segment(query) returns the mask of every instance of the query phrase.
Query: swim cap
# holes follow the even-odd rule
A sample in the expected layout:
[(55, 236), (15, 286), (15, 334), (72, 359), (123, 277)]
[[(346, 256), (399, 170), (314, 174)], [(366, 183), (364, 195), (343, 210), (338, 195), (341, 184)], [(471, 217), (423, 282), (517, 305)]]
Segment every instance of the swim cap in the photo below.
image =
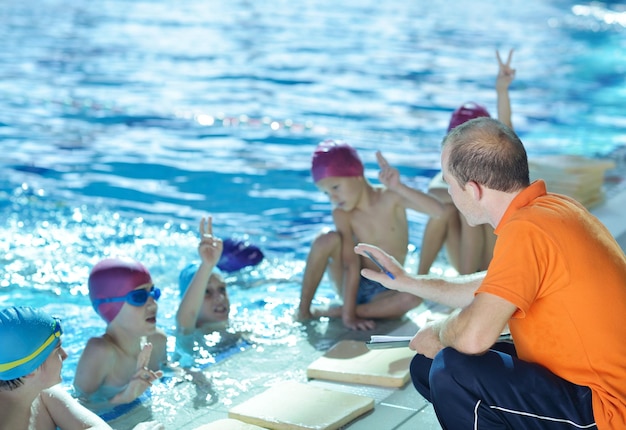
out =
[(180, 296), (182, 297), (185, 293), (199, 267), (199, 263), (190, 263), (182, 269), (179, 275), (179, 286)]
[(29, 307), (10, 307), (0, 311), (0, 342), (2, 346), (0, 350), (0, 380), (7, 381), (25, 376), (36, 370), (59, 344), (62, 331), (59, 320), (48, 315), (42, 311)]
[(256, 246), (244, 241), (231, 239), (227, 239), (223, 241), (223, 252), (216, 266), (221, 270), (227, 272), (235, 272), (245, 267), (258, 265), (263, 260), (264, 255), (260, 249)]
[[(97, 299), (104, 299), (124, 296), (129, 292), (142, 285), (152, 283), (151, 277), (147, 269), (140, 263), (131, 259), (110, 258), (102, 260), (93, 267), (89, 276), (88, 284), (89, 288), (89, 294), (92, 304)], [(110, 303), (102, 303), (98, 306), (93, 307), (99, 315), (109, 324), (118, 314), (125, 302), (112, 302)]]
[[(258, 247), (247, 242), (230, 239), (226, 239), (223, 243), (223, 252), (213, 272), (214, 273), (220, 273), (220, 271), (229, 272), (234, 272), (249, 266), (254, 266), (260, 263), (263, 259), (264, 255)], [(181, 297), (183, 296), (201, 263), (191, 263), (182, 269), (179, 275), (179, 288)]]
[(355, 149), (343, 141), (325, 140), (318, 145), (314, 152), (312, 159), (312, 174), (315, 183), (327, 177), (352, 177), (363, 176), (364, 172), (364, 167)]
[(480, 117), (490, 117), (490, 115), (486, 108), (483, 106), (474, 102), (467, 102), (462, 105), (453, 112), (448, 128), (448, 132), (454, 128), (472, 119)]

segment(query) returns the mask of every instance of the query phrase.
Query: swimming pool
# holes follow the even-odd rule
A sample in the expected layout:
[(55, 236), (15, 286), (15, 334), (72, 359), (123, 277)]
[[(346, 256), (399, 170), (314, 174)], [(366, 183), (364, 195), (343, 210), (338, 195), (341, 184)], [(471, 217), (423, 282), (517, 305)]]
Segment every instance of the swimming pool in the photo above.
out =
[[(126, 253), (144, 262), (163, 291), (158, 322), (170, 332), (178, 299), (177, 278), (179, 270), (195, 257), (197, 219), (211, 213), (217, 234), (251, 240), (263, 249), (267, 257), (260, 267), (237, 276), (231, 299), (235, 319), (250, 326), (259, 347), (246, 357), (257, 371), (250, 375), (226, 360), (213, 378), (222, 405), (234, 401), (241, 392), (269, 383), (288, 363), (308, 363), (307, 329), (291, 324), (288, 315), (299, 298), (299, 281), (309, 244), (319, 229), (331, 223), (328, 201), (313, 187), (309, 172), (310, 155), (317, 142), (326, 138), (345, 139), (358, 148), (366, 164), (366, 175), (376, 182), (375, 150), (380, 149), (413, 186), (423, 188), (439, 166), (438, 148), (451, 111), (464, 100), (477, 100), (495, 112), (495, 49), (515, 48), (513, 63), (518, 75), (511, 88), (514, 124), (531, 154), (560, 153), (605, 156), (626, 144), (624, 115), (626, 11), (617, 2), (601, 3), (562, 1), (458, 2), (452, 11), (448, 2), (362, 1), (252, 2), (241, 0), (226, 2), (191, 0), (181, 3), (170, 0), (75, 2), (25, 0), (0, 4), (0, 32), (4, 49), (0, 51), (0, 147), (3, 153), (0, 173), (2, 252), (1, 305), (35, 304), (63, 316), (68, 328), (64, 341), (70, 354), (63, 376), (68, 384), (85, 338), (102, 332), (104, 326), (89, 306), (85, 284), (90, 267), (104, 255)], [(419, 247), (424, 216), (411, 213), (411, 242)], [(300, 367), (290, 367), (281, 377), (301, 377)], [(335, 297), (326, 283), (322, 292), (328, 301)]]

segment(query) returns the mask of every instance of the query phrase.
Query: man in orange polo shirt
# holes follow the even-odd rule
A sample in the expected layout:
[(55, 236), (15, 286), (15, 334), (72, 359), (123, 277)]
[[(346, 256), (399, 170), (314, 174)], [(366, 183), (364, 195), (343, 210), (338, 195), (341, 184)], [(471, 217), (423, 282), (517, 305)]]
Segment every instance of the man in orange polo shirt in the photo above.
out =
[[(497, 236), (493, 259), (487, 271), (480, 274), (448, 279), (408, 275), (395, 260), (376, 247), (360, 244), (354, 250), (360, 254), (370, 251), (396, 279), (370, 269), (362, 269), (362, 275), (395, 290), (410, 292), (423, 298), (459, 308), (447, 318), (427, 324), (418, 331), (410, 345), (417, 353), (411, 364), (411, 376), (416, 389), (432, 403), (441, 425), (447, 429), (523, 429), (626, 429), (626, 337), (626, 257), (608, 230), (580, 204), (565, 196), (547, 193), (544, 181), (529, 182), (527, 155), (522, 143), (511, 129), (491, 118), (478, 118), (457, 127), (443, 140), (442, 171), (452, 199), (471, 225), (491, 223)], [(509, 326), (514, 344), (498, 342), (499, 335)]]

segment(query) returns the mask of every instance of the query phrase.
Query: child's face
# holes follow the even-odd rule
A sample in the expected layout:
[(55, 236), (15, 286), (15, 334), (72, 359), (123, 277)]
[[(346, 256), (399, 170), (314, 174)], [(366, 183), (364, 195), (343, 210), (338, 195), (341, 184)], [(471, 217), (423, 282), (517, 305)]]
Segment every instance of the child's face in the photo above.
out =
[[(142, 306), (135, 306), (125, 302), (122, 307), (119, 313), (111, 323), (115, 323), (124, 327), (126, 330), (135, 332), (139, 335), (148, 335), (153, 333), (156, 329), (157, 313), (158, 307), (157, 303), (152, 295), (148, 295), (147, 301)], [(145, 284), (135, 288), (135, 291), (145, 289), (148, 293), (153, 286), (152, 284)]]
[(225, 283), (221, 276), (215, 273), (212, 273), (209, 279), (206, 289), (203, 303), (198, 321), (198, 325), (202, 325), (203, 323), (223, 321), (227, 321), (229, 316), (230, 304)]
[(355, 208), (361, 195), (362, 189), (362, 177), (327, 177), (317, 182), (316, 186), (328, 196), (334, 208), (343, 210), (349, 212)]
[(51, 387), (61, 382), (61, 372), (63, 361), (68, 357), (60, 342), (59, 345), (52, 351), (48, 357), (39, 368), (42, 385), (47, 388)]

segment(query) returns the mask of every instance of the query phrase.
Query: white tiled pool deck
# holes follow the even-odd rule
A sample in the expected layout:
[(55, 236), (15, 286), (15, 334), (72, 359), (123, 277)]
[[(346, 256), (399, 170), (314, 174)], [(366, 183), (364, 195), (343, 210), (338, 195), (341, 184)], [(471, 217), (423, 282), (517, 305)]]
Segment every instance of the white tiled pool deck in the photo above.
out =
[[(307, 383), (331, 389), (370, 397), (375, 400), (375, 406), (373, 410), (343, 427), (352, 430), (430, 430), (441, 429), (431, 405), (418, 394), (410, 382), (401, 389), (375, 387), (363, 385), (330, 382), (310, 379)], [(617, 239), (622, 248), (626, 250), (626, 222), (623, 221), (624, 211), (626, 207), (626, 189), (616, 192), (601, 205), (591, 211), (599, 217)], [(166, 425), (168, 429), (193, 429), (228, 417), (228, 408), (220, 403), (207, 407), (198, 409), (189, 414), (179, 414), (175, 423)], [(396, 335), (411, 335), (415, 333), (418, 323), (425, 316), (423, 306), (409, 313), (405, 319), (393, 325), (381, 325), (380, 329)], [(322, 341), (327, 343), (347, 338), (358, 339), (368, 339), (371, 333), (345, 331), (339, 324), (325, 335)], [(263, 387), (255, 388), (241, 395), (237, 402), (242, 402), (265, 390)], [(112, 422), (114, 428), (128, 428), (122, 423)], [(143, 420), (140, 416), (124, 418), (136, 422)], [(304, 375), (306, 369), (301, 369), (295, 374)], [(284, 375), (277, 375), (277, 379), (284, 378)], [(143, 412), (136, 412), (129, 415), (141, 414)], [(283, 369), (287, 374), (291, 369)], [(321, 351), (314, 351), (320, 355)], [(241, 359), (245, 357), (235, 357)], [(150, 419), (148, 415), (145, 419)]]

